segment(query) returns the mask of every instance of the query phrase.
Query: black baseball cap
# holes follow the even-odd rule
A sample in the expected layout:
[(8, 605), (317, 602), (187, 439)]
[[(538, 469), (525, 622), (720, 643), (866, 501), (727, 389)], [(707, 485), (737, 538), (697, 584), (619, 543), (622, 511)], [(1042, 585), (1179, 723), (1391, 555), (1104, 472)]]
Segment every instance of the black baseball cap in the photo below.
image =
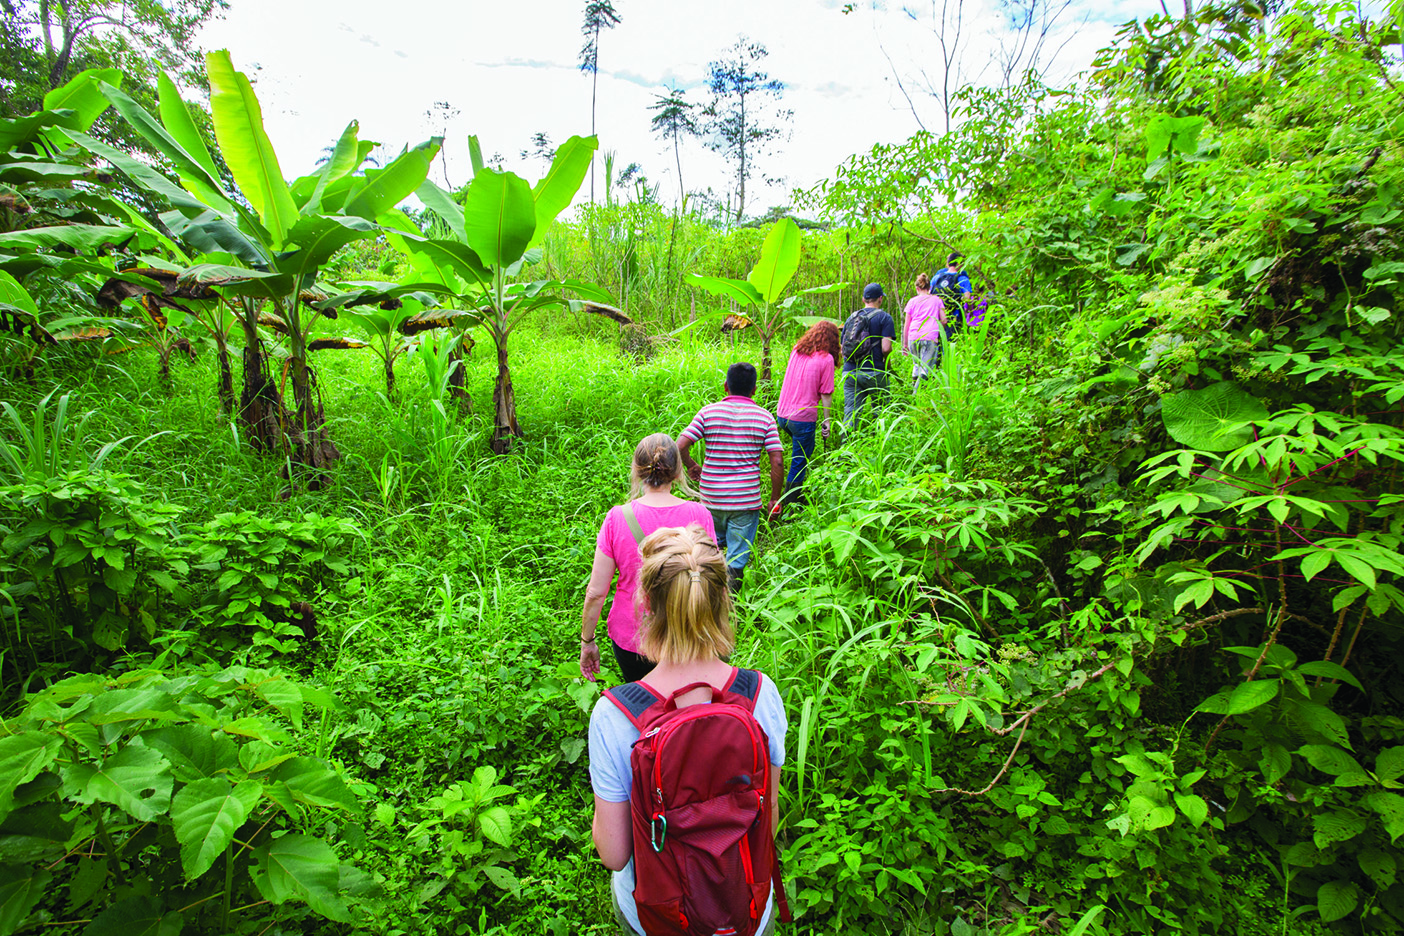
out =
[(884, 292), (881, 285), (875, 282), (867, 285), (863, 291), (863, 297), (865, 301), (868, 301), (884, 297)]

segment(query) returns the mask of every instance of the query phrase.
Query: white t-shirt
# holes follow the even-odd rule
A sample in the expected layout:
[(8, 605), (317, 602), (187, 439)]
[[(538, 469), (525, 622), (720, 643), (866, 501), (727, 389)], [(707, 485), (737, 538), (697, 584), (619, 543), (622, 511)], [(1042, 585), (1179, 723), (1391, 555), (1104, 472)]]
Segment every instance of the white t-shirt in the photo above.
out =
[[(638, 730), (609, 698), (600, 697), (592, 712), (589, 736), (589, 768), (594, 794), (607, 803), (629, 802), (632, 779), (630, 764), (631, 747), (639, 736)], [(773, 682), (763, 676), (754, 711), (755, 719), (765, 731), (769, 743), (771, 764), (778, 770), (784, 763), (787, 720), (779, 694)], [(612, 885), (615, 898), (629, 923), (638, 934), (643, 933), (632, 892), (635, 886), (634, 865), (632, 858), (623, 870), (613, 873)], [(774, 895), (772, 890), (757, 931), (763, 930), (773, 910)]]

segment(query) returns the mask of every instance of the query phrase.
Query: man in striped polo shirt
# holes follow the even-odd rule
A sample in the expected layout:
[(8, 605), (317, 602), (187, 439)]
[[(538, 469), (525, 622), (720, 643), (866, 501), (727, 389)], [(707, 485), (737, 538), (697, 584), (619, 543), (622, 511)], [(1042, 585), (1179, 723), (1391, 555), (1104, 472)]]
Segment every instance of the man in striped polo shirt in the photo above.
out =
[[(762, 453), (769, 453), (771, 492), (767, 510), (773, 510), (781, 495), (784, 477), (781, 444), (773, 415), (752, 400), (758, 378), (753, 364), (736, 362), (728, 370), (724, 386), (726, 398), (703, 407), (676, 441), (684, 464), (694, 482), (700, 481), (700, 492), (713, 517), (720, 547), (725, 551), (731, 589), (737, 592), (756, 536), (762, 501), (759, 460)], [(701, 466), (690, 457), (689, 447), (697, 441), (705, 442), (704, 460)]]

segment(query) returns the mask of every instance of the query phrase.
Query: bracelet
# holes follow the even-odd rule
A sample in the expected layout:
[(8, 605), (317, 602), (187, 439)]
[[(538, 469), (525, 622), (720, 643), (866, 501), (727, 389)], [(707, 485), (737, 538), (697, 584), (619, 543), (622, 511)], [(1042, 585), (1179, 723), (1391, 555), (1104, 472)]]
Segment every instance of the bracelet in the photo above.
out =
[(588, 639), (582, 638), (581, 641), (582, 644), (591, 644), (596, 642), (596, 638), (592, 637)]

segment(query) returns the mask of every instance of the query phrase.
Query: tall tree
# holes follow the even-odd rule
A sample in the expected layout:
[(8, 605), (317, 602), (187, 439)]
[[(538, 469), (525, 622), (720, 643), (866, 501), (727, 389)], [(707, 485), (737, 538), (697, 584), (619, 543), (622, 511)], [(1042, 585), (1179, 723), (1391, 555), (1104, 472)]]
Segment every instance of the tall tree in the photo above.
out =
[[(591, 136), (596, 136), (596, 103), (597, 95), (599, 39), (602, 31), (613, 28), (620, 23), (622, 18), (609, 0), (587, 0), (582, 32), (587, 39), (579, 54), (580, 70), (592, 77), (591, 112)], [(595, 197), (593, 168), (594, 170), (593, 154), (590, 165), (590, 197), (593, 204)]]
[(670, 89), (668, 94), (655, 94), (655, 103), (647, 109), (656, 112), (651, 119), (651, 127), (654, 134), (671, 141), (674, 151), (679, 187), (679, 206), (686, 200), (680, 158), (680, 139), (685, 136), (696, 136), (699, 132), (699, 126), (693, 115), (694, 104), (686, 100), (685, 89)]
[(733, 163), (735, 167), (737, 200), (735, 218), (739, 222), (744, 212), (746, 184), (752, 173), (755, 159), (766, 152), (785, 131), (778, 121), (789, 121), (794, 111), (778, 108), (768, 116), (762, 113), (762, 101), (767, 98), (780, 99), (786, 87), (783, 82), (771, 78), (757, 66), (769, 55), (763, 44), (742, 37), (727, 52), (727, 57), (709, 63), (707, 81), (712, 99), (704, 109), (707, 145)]

